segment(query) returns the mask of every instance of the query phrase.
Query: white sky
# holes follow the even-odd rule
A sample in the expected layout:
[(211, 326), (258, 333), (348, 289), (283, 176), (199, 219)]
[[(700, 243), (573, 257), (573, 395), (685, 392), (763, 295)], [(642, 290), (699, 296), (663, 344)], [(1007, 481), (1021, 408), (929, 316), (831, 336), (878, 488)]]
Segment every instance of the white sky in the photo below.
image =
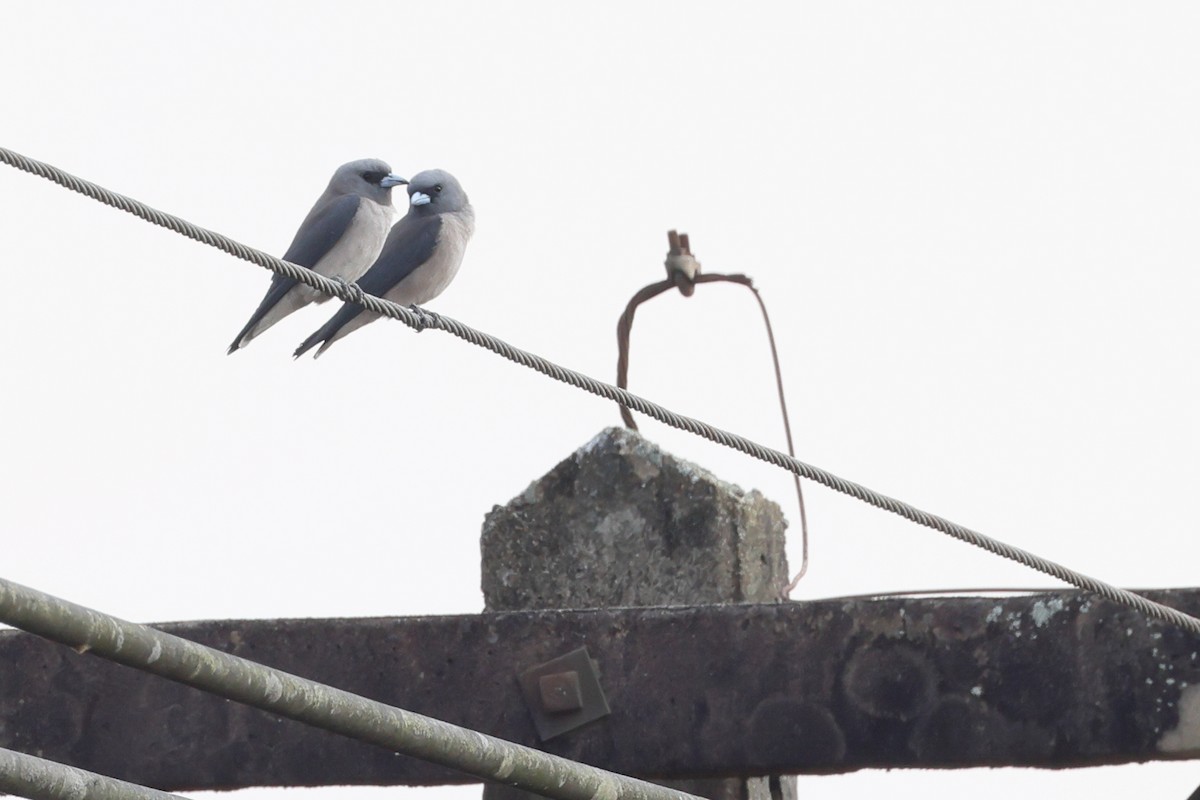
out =
[[(1192, 500), (1200, 478), (1197, 369), (1200, 234), (1200, 6), (1189, 4), (895, 2), (798, 4), (539, 3), (208, 3), (7, 3), (0, 35), (0, 143), (279, 255), (336, 165), (356, 157), (381, 156), (403, 175), (438, 166), (457, 174), (476, 207), (478, 229), (456, 283), (429, 307), (599, 378), (614, 378), (616, 319), (632, 291), (660, 277), (667, 228), (687, 230), (706, 271), (750, 273), (773, 311), (801, 459), (1106, 580), (1130, 587), (1194, 585), (1199, 548)], [(295, 314), (231, 358), (224, 349), (260, 300), (268, 273), (6, 167), (0, 171), (4, 391), (0, 396), (0, 523), (4, 576), (133, 620), (418, 614), (480, 611), (477, 534), (483, 517), (617, 418), (616, 408), (440, 334), (379, 322), (341, 342), (319, 361), (292, 362), (291, 349), (335, 310), (332, 304)], [(653, 400), (772, 445), (783, 442), (764, 337), (751, 296), (740, 288), (703, 286), (690, 301), (671, 295), (642, 308), (635, 331), (631, 388)], [(1052, 580), (811, 485), (812, 568), (795, 597), (960, 586), (1055, 586)], [(1181, 763), (1067, 772), (891, 772), (802, 779), (804, 797), (999, 797), (1094, 792), (1184, 797), (1200, 782), (1200, 767)], [(794, 517), (789, 475), (648, 421), (648, 437), (735, 483), (763, 490)], [(436, 790), (444, 797), (477, 798), (476, 788)]]

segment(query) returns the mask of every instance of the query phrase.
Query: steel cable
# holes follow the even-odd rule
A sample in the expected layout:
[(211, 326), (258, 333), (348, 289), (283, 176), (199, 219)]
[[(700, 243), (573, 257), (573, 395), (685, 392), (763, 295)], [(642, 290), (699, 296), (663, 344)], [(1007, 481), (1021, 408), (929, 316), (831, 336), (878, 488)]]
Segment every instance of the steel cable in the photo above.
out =
[(624, 390), (559, 365), (450, 318), (413, 306), (407, 308), (362, 292), (359, 287), (328, 279), (310, 270), (282, 260), (77, 177), (55, 167), (0, 147), (0, 161), (227, 253), (303, 283), (322, 292), (399, 321), (419, 331), (434, 327), (549, 377), (637, 411), (670, 426), (710, 440), (957, 539), (1132, 608), (1152, 618), (1173, 623), (1191, 632), (1200, 634), (1199, 619), (1084, 574), (838, 476), (740, 436), (677, 413)]

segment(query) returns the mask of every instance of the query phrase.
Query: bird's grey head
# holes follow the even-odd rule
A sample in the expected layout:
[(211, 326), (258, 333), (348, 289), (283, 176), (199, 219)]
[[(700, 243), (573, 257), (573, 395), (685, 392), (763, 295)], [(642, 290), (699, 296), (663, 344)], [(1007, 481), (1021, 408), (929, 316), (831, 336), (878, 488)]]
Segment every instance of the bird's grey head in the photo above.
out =
[(406, 179), (394, 174), (387, 163), (378, 159), (360, 159), (343, 165), (336, 170), (328, 188), (329, 192), (340, 195), (356, 194), (386, 206), (392, 204), (391, 191), (392, 187), (408, 183)]
[(408, 192), (410, 199), (411, 210), (427, 214), (447, 213), (460, 211), (469, 205), (468, 197), (455, 177), (444, 170), (435, 169), (421, 172), (414, 176), (409, 183)]

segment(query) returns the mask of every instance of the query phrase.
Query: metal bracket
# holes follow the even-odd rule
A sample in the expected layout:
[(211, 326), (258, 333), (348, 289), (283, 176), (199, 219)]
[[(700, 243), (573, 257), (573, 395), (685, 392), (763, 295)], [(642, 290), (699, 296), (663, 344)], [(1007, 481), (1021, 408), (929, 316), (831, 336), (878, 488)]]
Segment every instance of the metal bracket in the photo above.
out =
[(696, 279), (701, 271), (701, 265), (695, 258), (690, 249), (690, 241), (687, 233), (679, 234), (675, 229), (668, 232), (669, 249), (665, 262), (668, 279), (678, 288), (684, 296), (690, 297), (694, 293)]
[(526, 704), (530, 711), (540, 740), (545, 741), (575, 729), (611, 713), (599, 681), (597, 665), (590, 657), (585, 647), (539, 665), (528, 668), (519, 674), (518, 679)]

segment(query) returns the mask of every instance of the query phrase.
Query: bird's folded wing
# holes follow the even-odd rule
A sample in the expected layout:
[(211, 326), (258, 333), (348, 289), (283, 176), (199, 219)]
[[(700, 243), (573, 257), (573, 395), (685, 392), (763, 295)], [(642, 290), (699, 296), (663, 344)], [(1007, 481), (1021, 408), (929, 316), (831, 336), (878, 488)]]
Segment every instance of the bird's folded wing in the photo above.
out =
[(382, 296), (432, 257), (437, 244), (442, 222), (439, 215), (417, 216), (410, 213), (392, 228), (377, 260), (357, 282), (366, 293), (378, 296)]
[(347, 232), (362, 202), (369, 202), (357, 195), (343, 195), (315, 205), (301, 225), (293, 241), (284, 255), (283, 260), (310, 268), (314, 267), (338, 242)]

